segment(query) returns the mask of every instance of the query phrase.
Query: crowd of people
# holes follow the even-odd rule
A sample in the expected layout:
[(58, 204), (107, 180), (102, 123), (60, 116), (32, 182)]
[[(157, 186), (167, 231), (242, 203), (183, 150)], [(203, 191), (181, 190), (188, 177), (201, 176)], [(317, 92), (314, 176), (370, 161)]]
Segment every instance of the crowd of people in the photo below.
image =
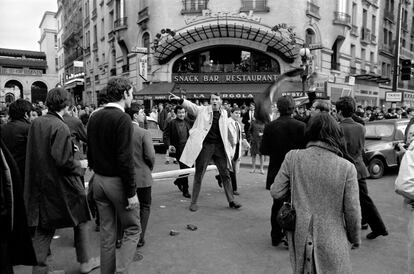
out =
[[(388, 235), (388, 231), (367, 189), (366, 179), (369, 175), (362, 158), (364, 147), (365, 121), (380, 118), (376, 111), (357, 107), (352, 97), (341, 97), (335, 105), (326, 100), (311, 100), (308, 106), (297, 106), (290, 96), (280, 96), (269, 114), (270, 122), (257, 119), (254, 102), (245, 107), (223, 102), (219, 93), (212, 93), (208, 104), (195, 103), (177, 96), (171, 96), (168, 105), (160, 104), (148, 113), (142, 105), (132, 101), (132, 84), (126, 78), (116, 77), (109, 81), (104, 92), (100, 95), (97, 109), (93, 106), (70, 106), (69, 94), (59, 86), (48, 92), (45, 104), (40, 102), (35, 106), (23, 99), (16, 100), (8, 108), (8, 121), (1, 126), (2, 185), (1, 190), (1, 217), (0, 266), (7, 273), (13, 273), (13, 264), (33, 265), (33, 273), (48, 273), (49, 267), (48, 256), (54, 251), (49, 248), (56, 229), (73, 226), (76, 252), (81, 273), (87, 273), (100, 266), (101, 273), (127, 273), (136, 249), (145, 245), (145, 234), (150, 214), (155, 153), (150, 133), (145, 129), (148, 118), (157, 121), (162, 131), (167, 156), (177, 161), (180, 169), (196, 167), (191, 191), (187, 174), (179, 175), (174, 182), (185, 198), (191, 199), (189, 211), (199, 211), (198, 199), (207, 166), (213, 161), (219, 173), (216, 177), (219, 187), (223, 188), (229, 207), (237, 211), (243, 205), (234, 197), (240, 195), (237, 185), (241, 157), (249, 150), (252, 158), (252, 173), (265, 174), (263, 163), (264, 157), (270, 157), (266, 178), (266, 186), (273, 198), (271, 213), (271, 242), (275, 247), (282, 243), (289, 247), (290, 257), (294, 273), (352, 273), (349, 248), (358, 248), (361, 242), (361, 229), (372, 229), (366, 236), (369, 240)], [(282, 227), (277, 215), (284, 203), (291, 201), (296, 212), (295, 228), (292, 232)], [(92, 257), (89, 233), (93, 217), (100, 232), (100, 257)], [(394, 113), (410, 117), (412, 110), (392, 108), (388, 117)], [(84, 175), (87, 168), (94, 172), (85, 190)], [(256, 170), (256, 155), (260, 160)]]

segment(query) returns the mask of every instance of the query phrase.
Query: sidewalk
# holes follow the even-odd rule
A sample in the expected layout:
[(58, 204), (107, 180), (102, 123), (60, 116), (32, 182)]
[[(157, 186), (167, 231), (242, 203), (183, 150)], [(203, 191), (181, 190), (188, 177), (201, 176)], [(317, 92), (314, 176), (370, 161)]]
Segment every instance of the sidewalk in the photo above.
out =
[[(252, 159), (250, 155), (250, 154), (247, 156), (243, 156), (241, 160), (240, 166), (246, 168), (251, 168), (252, 164)], [(265, 156), (264, 164), (264, 168), (267, 169), (269, 164), (269, 156)], [(258, 155), (257, 157), (256, 155), (256, 164), (258, 170), (259, 168), (259, 164), (260, 164)]]

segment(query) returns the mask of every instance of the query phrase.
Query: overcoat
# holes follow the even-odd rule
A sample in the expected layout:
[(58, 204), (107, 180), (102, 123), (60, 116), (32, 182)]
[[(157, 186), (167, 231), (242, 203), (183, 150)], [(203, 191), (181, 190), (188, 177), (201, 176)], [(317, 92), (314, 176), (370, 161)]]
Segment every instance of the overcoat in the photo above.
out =
[(47, 228), (55, 228), (72, 227), (91, 219), (90, 213), (86, 197), (85, 189), (81, 181), (80, 175), (83, 173), (79, 161), (74, 159), (74, 147), (69, 128), (58, 114), (50, 112), (34, 120), (29, 131), (27, 149), (24, 197), (28, 218), (28, 226), (41, 226)]
[(135, 180), (138, 188), (142, 188), (151, 186), (153, 182), (151, 171), (153, 170), (155, 159), (155, 154), (154, 147), (152, 141), (151, 135), (148, 130), (139, 127), (138, 123), (133, 123), (133, 136), (132, 140), (133, 152), (133, 157), (135, 173)]
[(292, 187), (292, 200), (296, 213), (296, 223), (294, 232), (288, 234), (290, 258), (294, 273), (300, 274), (305, 273), (330, 273), (335, 274), (352, 273), (352, 267), (349, 254), (350, 243), (360, 244), (360, 234), (361, 214), (359, 198), (357, 176), (355, 167), (352, 163), (337, 155), (337, 150), (322, 142), (308, 143), (307, 149), (301, 150), (293, 150), (287, 153), (281, 167), (271, 188), (271, 194), (274, 199), (285, 199)]
[[(203, 142), (209, 131), (212, 125), (213, 119), (213, 111), (211, 105), (205, 106), (199, 106), (189, 101), (184, 99), (182, 106), (192, 115), (196, 117), (194, 124), (189, 133), (190, 134), (180, 159), (180, 162), (190, 167), (194, 165), (195, 161), (202, 150)], [(228, 127), (230, 118), (228, 118), (227, 111), (220, 107), (219, 130), (224, 146), (228, 167), (231, 168), (232, 151), (232, 147), (229, 141), (229, 138), (233, 138), (229, 133)]]

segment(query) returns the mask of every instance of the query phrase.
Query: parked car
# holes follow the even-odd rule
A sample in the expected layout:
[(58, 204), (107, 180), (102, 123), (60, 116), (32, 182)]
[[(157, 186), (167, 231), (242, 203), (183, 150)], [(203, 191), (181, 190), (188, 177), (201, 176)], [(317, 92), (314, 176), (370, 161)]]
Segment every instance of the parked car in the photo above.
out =
[(371, 178), (377, 179), (382, 177), (386, 168), (391, 167), (398, 166), (402, 155), (396, 148), (397, 144), (404, 141), (404, 133), (410, 119), (390, 119), (388, 120), (380, 120), (366, 123), (365, 128), (366, 128), (365, 141), (365, 148), (364, 161), (368, 168)]
[(152, 118), (148, 116), (146, 118), (146, 129), (150, 132), (152, 139), (153, 145), (156, 147), (164, 146), (163, 139), (163, 133), (160, 129), (158, 125), (158, 122)]

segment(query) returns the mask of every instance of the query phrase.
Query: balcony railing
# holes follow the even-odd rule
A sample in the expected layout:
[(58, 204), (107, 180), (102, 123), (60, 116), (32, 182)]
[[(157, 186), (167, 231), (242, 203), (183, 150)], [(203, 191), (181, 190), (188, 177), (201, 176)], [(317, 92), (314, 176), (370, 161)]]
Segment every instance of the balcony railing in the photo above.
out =
[(307, 6), (306, 15), (309, 16), (316, 18), (316, 19), (320, 19), (319, 10), (319, 6), (316, 4), (311, 2), (307, 2)]
[(394, 22), (394, 12), (393, 10), (391, 11), (385, 11), (384, 13), (384, 17), (390, 21)]
[(380, 50), (385, 52), (391, 54), (393, 53), (393, 49), (390, 45), (386, 44), (384, 44), (380, 43), (379, 46), (379, 48)]
[(76, 22), (72, 22), (65, 28), (63, 32), (62, 39), (63, 43), (64, 43), (71, 38), (82, 31), (82, 21), (79, 22), (81, 23)]
[(208, 0), (182, 0), (183, 5), (183, 9), (181, 10), (181, 14), (184, 14), (201, 13), (203, 9), (204, 10), (207, 9)]
[(364, 27), (362, 27), (361, 30), (361, 43), (366, 43), (366, 44), (371, 42), (371, 33), (369, 29)]
[(129, 18), (125, 17), (121, 17), (123, 18), (119, 18), (114, 21), (114, 28), (115, 32), (116, 30), (125, 29), (128, 27), (127, 24), (127, 19)]
[(371, 42), (372, 44), (376, 44), (377, 42), (377, 38), (375, 34), (373, 32), (371, 35)]
[(144, 8), (138, 12), (138, 22), (136, 23), (141, 24), (144, 22), (149, 20), (149, 16), (148, 7), (146, 7)]
[(111, 70), (110, 68), (110, 76), (116, 76), (116, 71), (117, 73), (116, 68), (112, 68)]
[(252, 10), (258, 12), (267, 12), (270, 10), (268, 6), (267, 5), (267, 0), (242, 0), (242, 6), (240, 10), (242, 12), (244, 12)]
[(97, 51), (98, 49), (98, 44), (99, 43), (95, 42), (93, 44), (93, 51)]
[(351, 16), (349, 14), (341, 12), (335, 12), (334, 15), (335, 15), (333, 23), (339, 25), (343, 25), (348, 27), (351, 28)]
[(352, 25), (351, 28), (351, 35), (358, 37), (359, 35), (358, 30), (358, 26), (354, 25)]
[(95, 7), (92, 11), (92, 20), (94, 20), (97, 16), (97, 10)]

